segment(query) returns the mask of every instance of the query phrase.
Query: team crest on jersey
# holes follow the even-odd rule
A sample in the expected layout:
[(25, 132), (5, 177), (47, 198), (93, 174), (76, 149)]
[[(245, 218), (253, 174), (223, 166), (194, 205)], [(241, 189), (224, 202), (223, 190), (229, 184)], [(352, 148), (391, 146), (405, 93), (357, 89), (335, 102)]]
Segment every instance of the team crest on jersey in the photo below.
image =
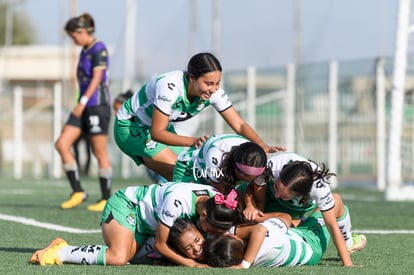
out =
[(207, 190), (193, 190), (193, 193), (197, 196), (208, 196), (209, 194)]
[(149, 139), (150, 140), (146, 140), (145, 144), (146, 143), (147, 150), (148, 149), (153, 149), (157, 146), (157, 142), (154, 141)]
[(131, 214), (126, 217), (126, 221), (132, 226), (135, 226), (135, 218), (133, 214)]
[(204, 109), (205, 107), (205, 105), (204, 100), (200, 100), (196, 109), (198, 111), (200, 111)]

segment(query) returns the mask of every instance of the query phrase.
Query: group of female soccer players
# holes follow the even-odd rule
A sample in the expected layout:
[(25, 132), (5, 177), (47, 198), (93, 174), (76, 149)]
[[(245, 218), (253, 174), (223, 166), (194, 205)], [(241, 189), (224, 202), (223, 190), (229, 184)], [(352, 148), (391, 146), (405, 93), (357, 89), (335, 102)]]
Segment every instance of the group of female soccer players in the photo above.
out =
[[(164, 258), (176, 264), (195, 267), (235, 267), (297, 265), (319, 264), (331, 238), (344, 266), (352, 266), (351, 253), (363, 249), (366, 244), (365, 236), (352, 233), (350, 215), (340, 196), (331, 191), (328, 180), (333, 174), (324, 166), (293, 153), (286, 152), (283, 146), (268, 146), (236, 111), (226, 93), (221, 87), (222, 66), (212, 53), (199, 53), (191, 57), (186, 70), (178, 70), (158, 75), (150, 80), (136, 92), (126, 97), (115, 117), (114, 138), (120, 150), (132, 158), (137, 166), (142, 164), (165, 179), (166, 183), (155, 183), (148, 186), (130, 186), (109, 195), (112, 172), (106, 150), (109, 100), (106, 83), (107, 52), (103, 45), (95, 40), (93, 19), (87, 13), (69, 20), (65, 29), (75, 43), (83, 47), (78, 72), (80, 83), (79, 103), (73, 111), (56, 144), (73, 191), (70, 198), (60, 206), (65, 209), (76, 207), (86, 199), (86, 194), (80, 186), (78, 169), (68, 149), (83, 131), (90, 136), (93, 152), (98, 159), (102, 199), (88, 208), (93, 211), (102, 211), (101, 226), (104, 245), (90, 245), (72, 246), (60, 238), (53, 240), (49, 246), (34, 253), (29, 262), (42, 265), (71, 263), (108, 265), (125, 265), (140, 255), (156, 252)], [(211, 104), (236, 134), (188, 136), (177, 133), (174, 126), (192, 118)]]

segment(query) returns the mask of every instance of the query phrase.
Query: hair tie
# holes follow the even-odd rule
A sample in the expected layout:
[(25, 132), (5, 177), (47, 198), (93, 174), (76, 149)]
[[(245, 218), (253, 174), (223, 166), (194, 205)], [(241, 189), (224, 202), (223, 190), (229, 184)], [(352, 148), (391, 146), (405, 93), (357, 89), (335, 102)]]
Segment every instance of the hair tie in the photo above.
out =
[(235, 163), (236, 167), (241, 171), (247, 175), (252, 176), (258, 176), (262, 174), (264, 172), (265, 168), (266, 167), (258, 167), (250, 166), (237, 162)]
[(237, 192), (233, 189), (232, 189), (225, 199), (224, 194), (219, 193), (215, 194), (214, 199), (216, 205), (224, 204), (226, 207), (231, 209), (234, 210), (236, 209), (238, 202), (236, 199), (237, 197)]

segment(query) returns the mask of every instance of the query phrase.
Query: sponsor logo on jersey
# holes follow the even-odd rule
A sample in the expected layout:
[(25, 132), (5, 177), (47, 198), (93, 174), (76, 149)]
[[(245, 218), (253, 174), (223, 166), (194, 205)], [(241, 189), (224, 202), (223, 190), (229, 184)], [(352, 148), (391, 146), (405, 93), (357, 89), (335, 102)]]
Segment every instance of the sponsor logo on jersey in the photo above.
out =
[(285, 226), (283, 222), (281, 220), (277, 219), (269, 219), (268, 222), (270, 223), (275, 227), (280, 228), (278, 229), (283, 229)]
[(168, 98), (164, 95), (159, 95), (157, 98), (157, 100), (167, 102), (171, 102), (172, 100)]
[(193, 193), (197, 196), (209, 196), (209, 194), (207, 190), (193, 190)]
[(172, 218), (176, 217), (175, 216), (171, 214), (168, 210), (164, 210), (163, 213), (165, 216)]
[(328, 192), (325, 196), (321, 197), (321, 201), (323, 202), (323, 206), (328, 206), (334, 203), (333, 201), (334, 199), (332, 194), (330, 193), (332, 192)]

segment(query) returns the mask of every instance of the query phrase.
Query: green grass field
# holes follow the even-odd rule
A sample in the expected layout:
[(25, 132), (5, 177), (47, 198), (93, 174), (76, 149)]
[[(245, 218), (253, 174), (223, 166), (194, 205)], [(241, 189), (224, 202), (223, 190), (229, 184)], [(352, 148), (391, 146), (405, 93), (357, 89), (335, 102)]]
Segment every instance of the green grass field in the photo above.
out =
[[(70, 193), (69, 184), (64, 180), (26, 180), (0, 179), (0, 274), (7, 274), (193, 274), (271, 274), (353, 274), (412, 274), (414, 238), (414, 219), (411, 211), (414, 207), (414, 202), (385, 202), (381, 192), (355, 189), (340, 189), (334, 190), (342, 195), (344, 201), (350, 209), (354, 231), (366, 234), (368, 241), (368, 245), (363, 251), (352, 254), (352, 261), (359, 267), (351, 268), (341, 267), (341, 262), (332, 243), (319, 266), (269, 268), (253, 268), (246, 270), (218, 269), (201, 269), (147, 265), (129, 265), (120, 267), (88, 266), (67, 264), (62, 266), (48, 266), (44, 267), (27, 263), (33, 251), (48, 245), (50, 241), (56, 237), (64, 238), (70, 244), (76, 245), (87, 244), (103, 244), (99, 230), (100, 214), (87, 211), (86, 207), (88, 203), (92, 203), (99, 199), (99, 187), (96, 179), (88, 179), (83, 182), (84, 187), (89, 194), (89, 200), (75, 210), (59, 210), (60, 203), (66, 199)], [(114, 179), (114, 191), (125, 186), (149, 183), (146, 179), (132, 181)], [(69, 227), (73, 231), (67, 233)]]

